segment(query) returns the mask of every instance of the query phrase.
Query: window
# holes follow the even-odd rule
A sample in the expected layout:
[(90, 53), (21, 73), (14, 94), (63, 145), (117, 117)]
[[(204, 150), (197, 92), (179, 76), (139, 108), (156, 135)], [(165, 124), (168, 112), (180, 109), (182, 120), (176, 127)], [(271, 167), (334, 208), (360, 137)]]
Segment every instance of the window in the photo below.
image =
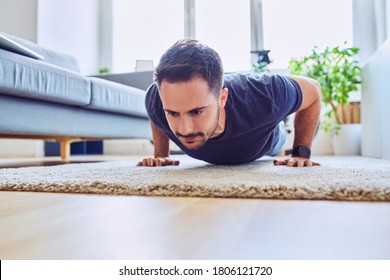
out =
[(270, 69), (280, 69), (287, 68), (289, 60), (293, 57), (297, 57), (310, 54), (311, 50), (315, 45), (321, 48), (328, 46), (333, 46), (342, 44), (347, 40), (347, 46), (352, 46), (352, 0), (290, 0), (262, 0), (263, 6), (264, 48), (272, 51), (268, 54), (273, 62), (269, 66)]
[(237, 71), (249, 71), (251, 67), (250, 21), (250, 7), (249, 0), (195, 0), (195, 9), (196, 39), (201, 41), (216, 50), (220, 55), (226, 72)]
[(167, 1), (143, 0), (113, 0), (113, 61), (112, 70), (115, 72), (127, 72), (135, 70), (137, 60), (152, 60), (154, 66), (156, 66), (162, 53), (178, 40), (184, 37), (184, 4), (183, 0), (170, 0), (168, 6)]
[[(268, 54), (273, 62), (269, 65), (269, 69), (286, 69), (291, 58), (309, 54), (315, 45), (321, 47), (339, 45), (347, 41), (347, 47), (352, 45), (352, 0), (257, 0), (262, 3), (263, 35), (264, 48), (272, 51)], [(164, 51), (179, 39), (184, 37), (184, 21), (190, 17), (185, 14), (184, 0), (157, 1), (153, 0), (112, 0), (113, 43), (112, 48), (112, 71), (117, 72), (126, 72), (135, 70), (137, 60), (152, 60), (155, 67)], [(251, 69), (251, 41), (250, 0), (194, 0), (195, 18), (191, 23), (195, 28), (194, 37), (215, 49), (221, 56), (226, 72), (241, 71), (247, 71)]]

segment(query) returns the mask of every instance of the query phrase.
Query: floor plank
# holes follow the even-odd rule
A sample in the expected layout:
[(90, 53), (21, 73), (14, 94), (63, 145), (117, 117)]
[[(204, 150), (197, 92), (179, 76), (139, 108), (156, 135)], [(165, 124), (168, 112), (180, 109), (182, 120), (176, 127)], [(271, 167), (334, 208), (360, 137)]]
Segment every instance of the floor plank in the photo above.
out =
[[(93, 155), (87, 156), (73, 156), (68, 160), (63, 160), (59, 157), (37, 157), (15, 158), (0, 158), (0, 168), (17, 168), (26, 167), (47, 166), (61, 165), (68, 164), (89, 163), (105, 161), (123, 159), (133, 158), (135, 156), (115, 156)], [(141, 158), (141, 156), (136, 156), (137, 158)]]
[(243, 199), (190, 198), (137, 197), (14, 192), (0, 192), (0, 259), (390, 259), (390, 203), (345, 202)]

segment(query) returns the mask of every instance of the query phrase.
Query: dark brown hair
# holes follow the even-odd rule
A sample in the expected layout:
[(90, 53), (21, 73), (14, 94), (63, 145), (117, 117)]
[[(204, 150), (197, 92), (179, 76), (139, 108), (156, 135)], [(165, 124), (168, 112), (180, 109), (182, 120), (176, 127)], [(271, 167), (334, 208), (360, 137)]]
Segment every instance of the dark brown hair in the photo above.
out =
[(181, 82), (187, 82), (197, 77), (207, 81), (210, 91), (217, 96), (221, 91), (223, 83), (223, 68), (221, 59), (219, 55), (216, 51), (204, 44), (203, 44), (196, 40), (188, 39), (182, 39), (177, 42), (164, 53), (161, 58), (159, 64), (155, 70), (155, 80), (160, 88), (163, 79), (170, 83)]

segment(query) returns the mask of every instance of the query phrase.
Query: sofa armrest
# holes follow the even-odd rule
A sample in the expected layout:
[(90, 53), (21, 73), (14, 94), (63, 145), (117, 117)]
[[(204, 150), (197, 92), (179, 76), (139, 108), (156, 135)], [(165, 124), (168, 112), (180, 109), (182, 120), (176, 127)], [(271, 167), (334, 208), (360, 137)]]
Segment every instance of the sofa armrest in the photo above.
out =
[(143, 71), (141, 72), (134, 72), (115, 74), (104, 74), (96, 75), (92, 76), (95, 77), (115, 82), (129, 86), (137, 88), (144, 90), (147, 90), (149, 87), (153, 82), (153, 78), (154, 72), (152, 71)]
[(44, 60), (44, 57), (40, 54), (18, 43), (10, 38), (9, 38), (3, 34), (0, 33), (0, 48), (9, 51), (22, 55), (37, 59)]

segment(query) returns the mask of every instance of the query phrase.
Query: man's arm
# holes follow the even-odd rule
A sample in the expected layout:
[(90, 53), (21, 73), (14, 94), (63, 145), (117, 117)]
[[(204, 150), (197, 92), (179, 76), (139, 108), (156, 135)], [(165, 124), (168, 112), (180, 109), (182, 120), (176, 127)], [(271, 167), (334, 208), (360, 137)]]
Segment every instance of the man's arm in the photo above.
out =
[(152, 133), (154, 145), (154, 157), (157, 158), (162, 158), (169, 157), (169, 138), (159, 129), (151, 122), (150, 122)]
[(154, 158), (150, 157), (145, 158), (141, 161), (137, 163), (137, 166), (156, 166), (175, 165), (179, 165), (179, 161), (170, 159), (169, 156), (169, 138), (158, 128), (151, 122), (150, 123), (151, 127), (154, 146)]
[(303, 97), (302, 103), (300, 107), (296, 112), (294, 125), (295, 131), (295, 135), (293, 147), (304, 146), (311, 147), (312, 142), (318, 123), (321, 107), (321, 88), (318, 82), (312, 79), (300, 77), (291, 77), (297, 81), (301, 88)]
[[(310, 78), (294, 76), (291, 76), (300, 86), (302, 93), (302, 103), (295, 115), (295, 120), (294, 124), (295, 134), (293, 148), (301, 146), (305, 146), (311, 149), (312, 142), (318, 123), (321, 107), (321, 88), (319, 83), (315, 80)], [(298, 167), (318, 165), (320, 164), (313, 162), (308, 159), (299, 157), (291, 157), (293, 158), (283, 161), (276, 161), (274, 165), (300, 166)]]

